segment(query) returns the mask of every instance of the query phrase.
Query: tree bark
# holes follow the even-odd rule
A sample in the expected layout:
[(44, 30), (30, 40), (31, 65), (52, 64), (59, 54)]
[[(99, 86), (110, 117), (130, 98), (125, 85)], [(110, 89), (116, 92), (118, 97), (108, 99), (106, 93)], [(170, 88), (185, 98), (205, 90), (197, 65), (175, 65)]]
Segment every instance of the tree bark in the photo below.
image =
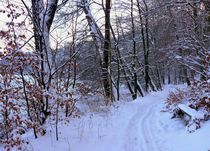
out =
[[(111, 4), (111, 0), (106, 0), (105, 13), (105, 37), (104, 41), (103, 62), (103, 66), (102, 64), (103, 70), (102, 69), (103, 75), (103, 80), (105, 93), (107, 101), (110, 101), (112, 98), (111, 84), (110, 73), (110, 63), (111, 51), (110, 34), (110, 16)], [(107, 104), (110, 102), (106, 102)]]
[(136, 35), (135, 30), (135, 25), (134, 20), (133, 9), (134, 11), (133, 7), (134, 5), (133, 0), (131, 0), (131, 19), (132, 29), (132, 33), (133, 49), (133, 56), (132, 63), (132, 67), (134, 71), (133, 70), (133, 75), (132, 79), (134, 84), (134, 93), (132, 97), (134, 98), (132, 99), (136, 99), (137, 97), (137, 75), (136, 64), (137, 60), (136, 62), (137, 57), (136, 46), (136, 39), (135, 41), (136, 36), (134, 35)]
[[(51, 75), (53, 64), (52, 59), (53, 61), (52, 55), (52, 51), (50, 47), (50, 38), (49, 40), (50, 34), (50, 29), (52, 25), (56, 11), (58, 4), (58, 0), (48, 0), (46, 5), (43, 0), (31, 0), (32, 8), (32, 14), (31, 18), (33, 23), (34, 33), (35, 46), (37, 54), (40, 56), (40, 69), (41, 69), (40, 73), (37, 73), (41, 80), (37, 81), (39, 82), (39, 86), (44, 90), (48, 90), (51, 84), (52, 77)], [(42, 105), (42, 110), (44, 117), (42, 117), (42, 123), (44, 124), (46, 119), (49, 114), (48, 107), (49, 106), (47, 97), (43, 97), (40, 101)], [(24, 5), (26, 6), (23, 0)]]

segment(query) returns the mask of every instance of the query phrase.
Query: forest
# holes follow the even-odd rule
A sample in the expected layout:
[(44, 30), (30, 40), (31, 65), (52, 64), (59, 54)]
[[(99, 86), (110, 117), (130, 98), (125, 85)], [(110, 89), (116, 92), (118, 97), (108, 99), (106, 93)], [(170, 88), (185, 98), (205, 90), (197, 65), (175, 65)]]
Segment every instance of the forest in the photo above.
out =
[[(190, 119), (185, 126), (190, 133), (196, 131), (205, 123), (209, 123), (210, 113), (210, 0), (205, 0), (0, 0), (0, 7), (0, 125), (0, 150), (11, 151), (16, 150), (33, 151), (26, 147), (31, 143), (26, 134), (33, 134), (33, 139), (37, 140), (50, 134), (49, 127), (51, 127), (57, 141), (61, 139), (62, 122), (71, 125), (73, 120), (82, 118), (87, 112), (83, 106), (88, 106), (92, 115), (97, 111), (109, 112), (118, 104), (124, 104), (121, 102), (140, 102), (151, 95), (164, 91), (166, 86), (184, 85), (184, 88), (178, 88), (164, 96), (164, 112), (170, 113), (176, 119), (187, 115)], [(159, 150), (153, 149), (148, 146), (147, 151)], [(131, 148), (124, 150), (135, 151)]]

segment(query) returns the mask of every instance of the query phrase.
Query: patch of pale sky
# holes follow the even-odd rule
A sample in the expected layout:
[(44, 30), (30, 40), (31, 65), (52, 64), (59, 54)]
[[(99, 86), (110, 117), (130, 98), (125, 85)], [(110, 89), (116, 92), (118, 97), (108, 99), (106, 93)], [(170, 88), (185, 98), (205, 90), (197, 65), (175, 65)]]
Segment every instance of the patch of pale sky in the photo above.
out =
[[(65, 26), (61, 26), (64, 28), (56, 28), (51, 34), (51, 44), (53, 48), (55, 48), (58, 42), (61, 45), (65, 45), (66, 38), (68, 42), (71, 41), (71, 35), (70, 37), (68, 33), (71, 33), (71, 25), (67, 25)], [(104, 30), (102, 24), (103, 26), (104, 18), (104, 13), (102, 7), (102, 6), (98, 5), (102, 3), (102, 0), (92, 0), (97, 3), (91, 3), (92, 13), (97, 22), (101, 28), (102, 32)], [(125, 12), (122, 11), (116, 10), (118, 6), (117, 7), (116, 3), (120, 4), (119, 3), (125, 1), (127, 2), (127, 0), (112, 0), (112, 7), (111, 14), (111, 18), (114, 19), (116, 13), (117, 14), (120, 16)], [(6, 14), (1, 14), (0, 21), (0, 30), (6, 30), (7, 28), (5, 23), (9, 21), (9, 19)], [(79, 28), (83, 28), (85, 27), (84, 24), (86, 24), (85, 16), (83, 15), (78, 19), (79, 23), (78, 24), (82, 26)], [(6, 0), (0, 0), (0, 9), (5, 9), (6, 5)], [(19, 6), (23, 4), (22, 3), (20, 0), (13, 0), (12, 2)], [(1, 40), (0, 39), (0, 44), (4, 43)], [(31, 33), (27, 34), (30, 35), (29, 37), (30, 39)]]

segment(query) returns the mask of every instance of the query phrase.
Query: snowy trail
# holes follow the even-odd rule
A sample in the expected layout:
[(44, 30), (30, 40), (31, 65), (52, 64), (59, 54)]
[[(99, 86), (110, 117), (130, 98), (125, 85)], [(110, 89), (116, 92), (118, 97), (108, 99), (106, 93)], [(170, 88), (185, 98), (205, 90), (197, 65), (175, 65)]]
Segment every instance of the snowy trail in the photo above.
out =
[(125, 137), (126, 137), (124, 146), (124, 150), (127, 151), (156, 151), (161, 149), (159, 147), (158, 149), (158, 145), (156, 142), (160, 139), (154, 136), (154, 134), (159, 131), (158, 130), (156, 126), (154, 129), (154, 120), (158, 117), (155, 117), (155, 112), (157, 112), (157, 105), (161, 102), (159, 101), (154, 101), (158, 98), (153, 97), (155, 98), (150, 98), (153, 99), (145, 103), (140, 106), (139, 107), (136, 114), (131, 119), (127, 128)]
[(151, 115), (155, 115), (152, 113), (157, 110), (154, 110), (157, 103), (154, 104), (156, 105), (152, 105), (148, 110), (149, 111), (145, 113), (147, 114), (143, 117), (142, 122), (141, 133), (143, 134), (143, 138), (144, 142), (145, 142), (143, 146), (145, 146), (147, 151), (156, 151), (158, 145), (156, 143), (156, 139), (153, 134), (154, 134), (154, 131), (152, 131), (153, 122), (154, 122), (152, 119), (153, 116)]

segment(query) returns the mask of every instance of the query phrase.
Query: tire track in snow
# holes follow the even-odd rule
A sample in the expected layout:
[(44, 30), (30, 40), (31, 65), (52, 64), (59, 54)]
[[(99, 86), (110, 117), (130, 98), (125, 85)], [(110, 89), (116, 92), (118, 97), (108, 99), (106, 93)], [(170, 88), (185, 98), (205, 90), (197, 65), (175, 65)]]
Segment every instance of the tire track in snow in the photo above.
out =
[(142, 138), (139, 137), (139, 132), (138, 128), (139, 129), (138, 125), (141, 121), (140, 117), (141, 117), (143, 113), (141, 109), (139, 109), (138, 108), (137, 113), (136, 112), (132, 118), (131, 118), (127, 127), (126, 132), (125, 139), (126, 137), (124, 144), (124, 150), (127, 151), (138, 151), (142, 146), (138, 143), (142, 141), (138, 140)]
[(154, 132), (152, 128), (154, 125), (153, 126), (154, 119), (152, 118), (154, 114), (155, 110), (155, 105), (156, 107), (157, 103), (153, 105), (149, 108), (149, 112), (146, 113), (146, 117), (145, 115), (142, 120), (141, 133), (143, 133), (144, 144), (146, 148), (146, 151), (156, 151), (158, 149), (158, 145), (156, 143), (156, 139), (157, 139), (154, 134)]
[(148, 103), (140, 105), (138, 110), (137, 111), (137, 112), (131, 119), (128, 125), (125, 137), (126, 138), (123, 147), (125, 151), (155, 151), (158, 149), (158, 145), (156, 143), (156, 139), (154, 134), (153, 136), (154, 131), (152, 130), (153, 122), (154, 122), (152, 117), (153, 117), (155, 110), (156, 112), (155, 107), (158, 103), (159, 102), (152, 103), (155, 101), (153, 100)]

